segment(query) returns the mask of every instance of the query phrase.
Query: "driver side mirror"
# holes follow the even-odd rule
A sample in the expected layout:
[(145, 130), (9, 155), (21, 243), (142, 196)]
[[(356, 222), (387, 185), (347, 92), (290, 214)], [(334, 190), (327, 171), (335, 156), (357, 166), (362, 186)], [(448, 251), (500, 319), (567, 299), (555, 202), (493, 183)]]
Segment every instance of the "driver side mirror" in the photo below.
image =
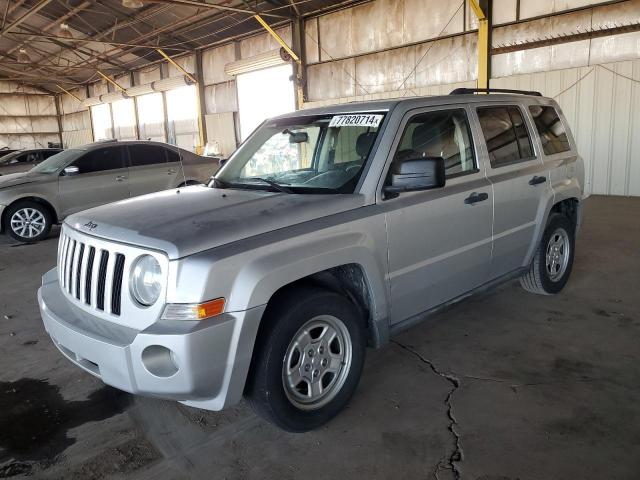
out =
[(441, 157), (420, 157), (406, 160), (392, 166), (391, 179), (391, 185), (384, 186), (383, 193), (394, 195), (404, 192), (419, 191), (443, 187), (445, 184), (445, 170), (444, 159)]
[(63, 171), (64, 175), (67, 176), (71, 176), (79, 174), (79, 168), (76, 166), (67, 166)]

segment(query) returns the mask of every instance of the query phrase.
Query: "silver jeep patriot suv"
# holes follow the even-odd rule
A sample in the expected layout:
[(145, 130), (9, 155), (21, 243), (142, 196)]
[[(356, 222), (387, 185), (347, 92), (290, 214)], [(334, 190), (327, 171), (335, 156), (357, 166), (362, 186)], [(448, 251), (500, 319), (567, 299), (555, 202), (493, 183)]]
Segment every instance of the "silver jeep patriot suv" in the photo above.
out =
[(105, 383), (129, 392), (174, 400), (201, 409), (220, 410), (239, 401), (244, 394), (259, 414), (288, 431), (305, 431), (320, 426), (338, 413), (355, 392), (363, 366), (366, 346), (383, 347), (391, 335), (471, 293), (517, 277), (526, 291), (554, 295), (563, 289), (572, 269), (575, 236), (580, 226), (584, 171), (573, 137), (557, 103), (534, 92), (513, 91), (475, 95), (476, 90), (457, 90), (446, 96), (350, 104), (296, 112), (265, 121), (232, 156), (208, 185), (186, 187), (134, 198), (74, 214), (65, 220), (60, 236), (57, 267), (45, 274), (38, 295), (44, 326), (63, 355)]

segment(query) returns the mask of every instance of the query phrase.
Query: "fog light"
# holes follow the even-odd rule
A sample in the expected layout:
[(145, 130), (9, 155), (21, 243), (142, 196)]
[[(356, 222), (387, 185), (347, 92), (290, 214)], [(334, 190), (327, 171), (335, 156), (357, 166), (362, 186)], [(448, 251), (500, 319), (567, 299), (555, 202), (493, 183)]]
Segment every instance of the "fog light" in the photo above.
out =
[(157, 345), (151, 345), (144, 349), (141, 356), (142, 362), (147, 371), (153, 375), (165, 378), (173, 376), (179, 369), (176, 356), (171, 350), (163, 346)]

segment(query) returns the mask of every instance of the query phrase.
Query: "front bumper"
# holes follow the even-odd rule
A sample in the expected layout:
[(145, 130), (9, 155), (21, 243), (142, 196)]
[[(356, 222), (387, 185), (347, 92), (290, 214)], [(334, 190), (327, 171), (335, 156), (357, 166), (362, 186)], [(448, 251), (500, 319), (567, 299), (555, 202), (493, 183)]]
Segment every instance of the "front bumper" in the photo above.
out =
[(176, 400), (189, 405), (210, 410), (218, 410), (238, 402), (242, 395), (259, 323), (265, 306), (256, 307), (247, 311), (226, 313), (214, 318), (197, 322), (174, 321), (170, 322), (160, 321), (141, 331), (121, 326), (90, 315), (69, 302), (60, 289), (57, 272), (53, 269), (45, 274), (42, 287), (38, 290), (38, 300), (45, 328), (60, 351), (72, 362), (101, 379), (104, 383), (131, 393)]

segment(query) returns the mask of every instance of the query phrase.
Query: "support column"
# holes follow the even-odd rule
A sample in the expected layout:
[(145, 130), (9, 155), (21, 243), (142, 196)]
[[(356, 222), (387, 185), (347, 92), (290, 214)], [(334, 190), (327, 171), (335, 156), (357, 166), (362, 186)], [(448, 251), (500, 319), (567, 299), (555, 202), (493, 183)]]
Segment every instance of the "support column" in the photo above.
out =
[(478, 72), (477, 87), (483, 89), (489, 88), (489, 82), (491, 74), (490, 70), (491, 62), (490, 51), (491, 29), (491, 0), (470, 0), (471, 5), (474, 12), (478, 19)]
[(203, 154), (207, 143), (207, 139), (206, 124), (204, 116), (206, 112), (205, 87), (202, 60), (202, 50), (199, 49), (195, 51), (195, 74), (197, 91), (198, 113), (198, 123), (200, 135), (201, 151), (197, 154)]
[(61, 103), (60, 95), (55, 95), (55, 99), (56, 113), (57, 118), (59, 139), (61, 148), (63, 148), (63, 138), (62, 134), (63, 130), (62, 120)]
[(292, 21), (292, 46), (294, 51), (298, 56), (301, 61), (294, 63), (294, 73), (295, 77), (294, 81), (296, 90), (296, 109), (300, 110), (307, 98), (306, 79), (306, 64), (305, 31), (305, 21), (300, 17), (298, 17)]

